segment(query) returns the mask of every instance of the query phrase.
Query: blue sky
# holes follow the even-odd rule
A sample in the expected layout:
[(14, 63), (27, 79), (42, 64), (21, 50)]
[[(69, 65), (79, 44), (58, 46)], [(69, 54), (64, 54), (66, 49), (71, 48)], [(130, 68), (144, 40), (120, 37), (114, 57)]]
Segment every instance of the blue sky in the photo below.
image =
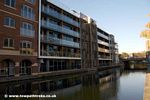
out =
[(115, 35), (115, 38), (118, 43), (119, 47), (119, 52), (137, 52), (145, 50), (145, 40), (142, 38), (140, 38), (140, 32), (147, 28), (145, 28), (145, 24), (149, 22), (150, 21), (150, 17), (148, 17), (148, 14), (150, 14), (150, 0), (58, 0), (67, 6), (72, 9), (83, 13), (90, 16), (91, 17), (95, 20), (96, 20), (98, 27), (99, 27), (108, 32)]

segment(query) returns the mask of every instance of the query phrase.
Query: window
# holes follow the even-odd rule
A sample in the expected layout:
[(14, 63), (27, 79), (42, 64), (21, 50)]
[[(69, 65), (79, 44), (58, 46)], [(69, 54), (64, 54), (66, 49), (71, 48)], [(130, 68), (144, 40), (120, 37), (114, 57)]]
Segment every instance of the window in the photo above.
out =
[(32, 43), (33, 42), (27, 41), (21, 41), (20, 46), (21, 50), (20, 48), (20, 54), (27, 55), (32, 55), (33, 54)]
[(35, 0), (25, 0), (28, 2), (32, 4), (35, 4)]
[(10, 17), (5, 17), (4, 20), (4, 25), (12, 27), (15, 27), (15, 20)]
[(4, 47), (13, 47), (14, 45), (14, 40), (11, 38), (7, 38), (5, 39), (4, 40)]
[(21, 41), (20, 47), (23, 48), (32, 48), (32, 42), (28, 41)]
[(25, 22), (23, 22), (21, 28), (21, 35), (25, 36), (34, 37), (34, 33), (35, 33), (33, 25), (29, 23)]
[(16, 0), (5, 0), (5, 5), (12, 7), (15, 7), (16, 3)]
[(24, 5), (23, 4), (21, 11), (21, 16), (24, 16), (22, 17), (32, 20), (36, 19), (33, 17), (35, 17), (34, 14), (34, 12), (32, 8), (28, 6)]

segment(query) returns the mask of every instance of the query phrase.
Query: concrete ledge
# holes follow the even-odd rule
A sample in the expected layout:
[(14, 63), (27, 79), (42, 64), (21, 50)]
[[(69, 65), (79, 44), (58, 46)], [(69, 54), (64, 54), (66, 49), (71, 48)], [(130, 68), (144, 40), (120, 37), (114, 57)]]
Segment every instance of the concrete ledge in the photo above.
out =
[(143, 100), (150, 100), (150, 73), (147, 73), (146, 76), (145, 85), (144, 89), (144, 93)]
[(111, 69), (121, 67), (121, 65), (113, 65), (111, 66), (107, 66), (109, 67), (104, 66), (106, 67), (101, 66), (101, 68), (86, 68), (78, 69), (64, 70), (59, 71), (47, 72), (34, 73), (31, 75), (18, 76), (17, 74), (17, 76), (7, 77), (0, 77), (0, 83), (13, 82), (18, 81), (29, 80), (33, 79), (31, 80), (36, 79), (37, 79), (45, 77), (53, 77), (65, 75), (67, 75), (76, 74), (89, 72), (96, 71), (94, 72), (99, 71), (101, 72), (102, 71)]
[(123, 67), (123, 65), (121, 64), (113, 64), (115, 65), (104, 66), (100, 66), (96, 69), (99, 71), (102, 71), (110, 69)]
[(36, 79), (44, 77), (52, 77), (57, 76), (68, 75), (82, 73), (92, 71), (96, 71), (96, 69), (73, 69), (71, 70), (65, 70), (59, 71), (47, 72), (43, 72), (36, 74), (38, 73), (31, 75), (27, 75), (21, 76), (17, 77), (19, 76), (15, 77), (17, 76), (13, 77), (15, 76), (9, 77), (1, 77), (0, 79), (0, 83), (11, 82), (16, 81), (20, 81), (27, 80)]

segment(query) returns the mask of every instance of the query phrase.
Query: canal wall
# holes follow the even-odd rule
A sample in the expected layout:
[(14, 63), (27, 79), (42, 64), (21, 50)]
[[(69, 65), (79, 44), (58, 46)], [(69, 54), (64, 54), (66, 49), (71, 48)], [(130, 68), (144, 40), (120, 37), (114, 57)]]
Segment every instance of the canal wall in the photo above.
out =
[(143, 100), (150, 100), (150, 73), (147, 73), (146, 76), (145, 85), (144, 89), (144, 93)]
[(69, 75), (83, 73), (89, 72), (96, 71), (96, 69), (75, 69), (73, 70), (68, 70), (60, 71), (46, 72), (42, 72), (38, 74), (32, 75), (28, 75), (16, 77), (1, 77), (0, 79), (0, 83), (10, 82), (17, 81), (29, 80), (33, 79), (31, 80), (36, 79), (47, 77), (53, 77), (65, 75)]
[(17, 81), (29, 80), (38, 79), (46, 77), (54, 77), (59, 76), (57, 77), (65, 75), (79, 74), (89, 72), (94, 72), (92, 71), (97, 72), (104, 74), (107, 74), (111, 70), (115, 68), (119, 68), (123, 66), (119, 65), (112, 65), (110, 66), (102, 66), (98, 68), (93, 68), (79, 69), (69, 70), (59, 71), (47, 72), (43, 72), (33, 75), (18, 76), (17, 78), (17, 76), (15, 77), (11, 76), (13, 77), (1, 77), (0, 79), (0, 83), (10, 82)]

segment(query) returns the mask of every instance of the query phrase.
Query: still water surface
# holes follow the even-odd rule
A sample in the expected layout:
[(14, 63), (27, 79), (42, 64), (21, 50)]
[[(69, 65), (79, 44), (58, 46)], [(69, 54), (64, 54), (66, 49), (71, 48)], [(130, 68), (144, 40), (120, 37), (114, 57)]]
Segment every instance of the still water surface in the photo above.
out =
[[(42, 100), (142, 100), (143, 96), (145, 77), (145, 72), (143, 71), (125, 71), (122, 73), (119, 72), (109, 75), (100, 78), (97, 74), (93, 73), (89, 73), (78, 75), (67, 76), (54, 78), (55, 79), (50, 78), (46, 78), (32, 81), (27, 81), (14, 83), (0, 84), (0, 93), (2, 98), (4, 94), (55, 94), (57, 98), (41, 99), (38, 100)], [(33, 98), (29, 100), (37, 100), (39, 99), (37, 98)], [(19, 99), (22, 100), (24, 99)]]

